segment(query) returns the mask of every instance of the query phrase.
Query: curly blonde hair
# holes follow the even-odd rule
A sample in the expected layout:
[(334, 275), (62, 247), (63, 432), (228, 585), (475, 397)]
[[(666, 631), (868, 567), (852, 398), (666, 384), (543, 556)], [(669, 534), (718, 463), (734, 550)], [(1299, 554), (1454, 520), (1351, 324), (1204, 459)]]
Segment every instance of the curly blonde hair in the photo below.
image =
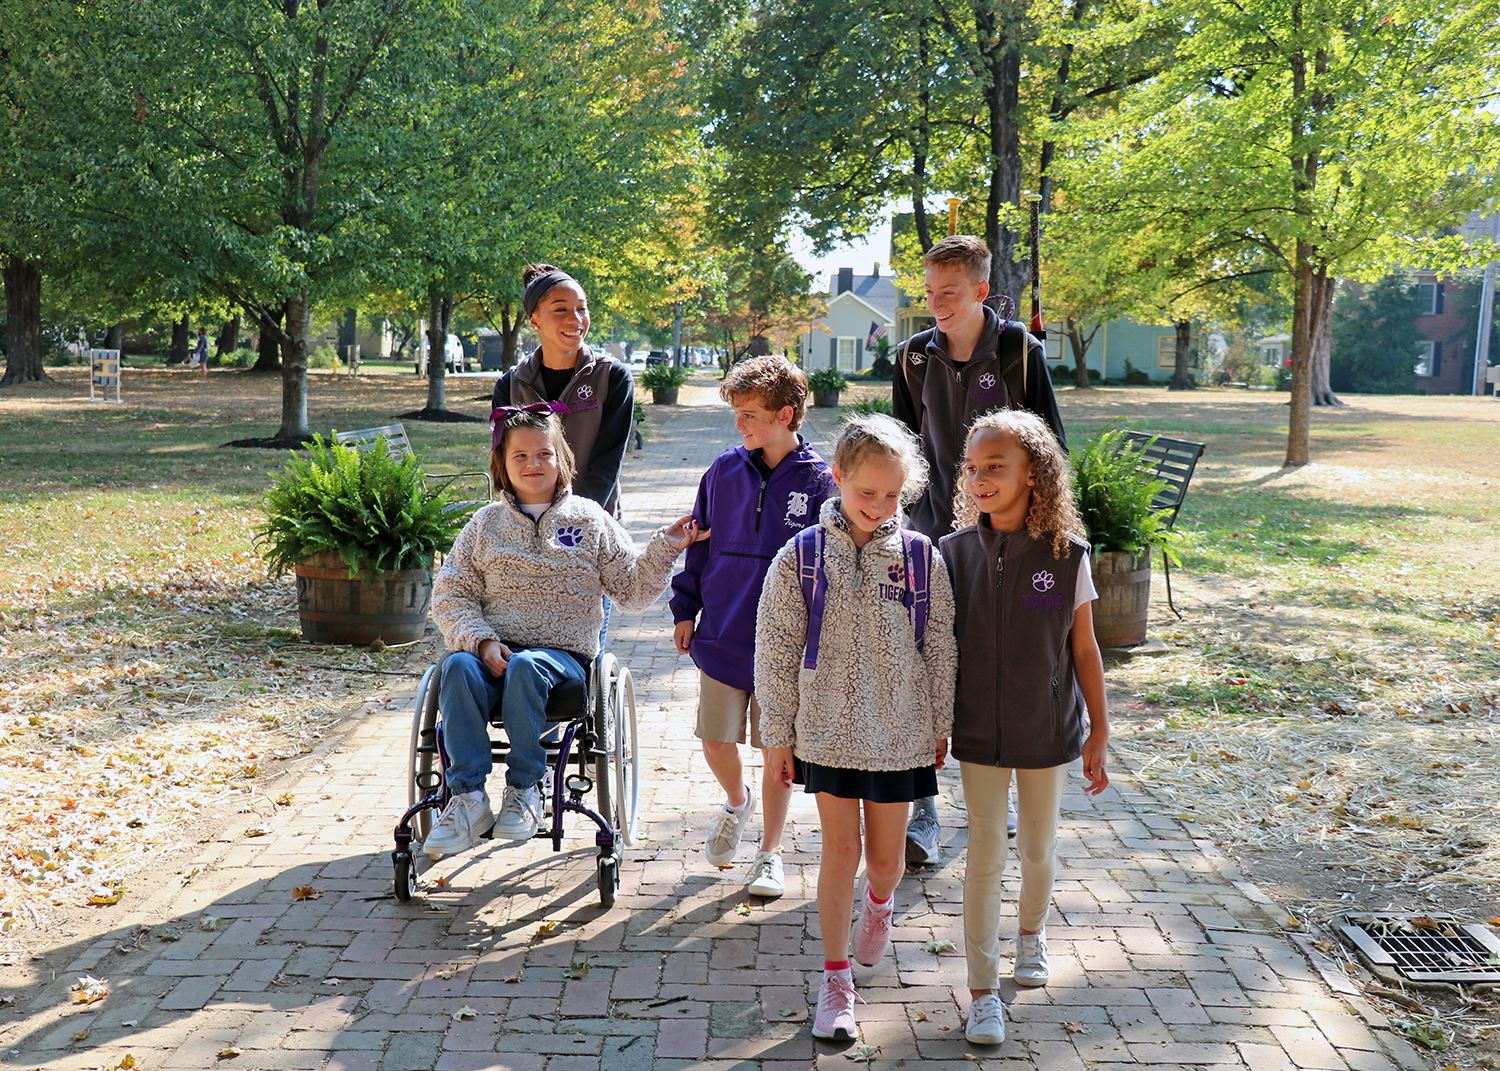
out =
[(902, 493), (903, 502), (912, 502), (920, 495), (928, 480), (928, 466), (919, 442), (908, 428), (893, 418), (882, 414), (850, 416), (844, 423), (834, 447), (833, 464), (838, 467), (842, 476), (847, 476), (869, 457), (897, 461), (902, 467), (904, 478)]
[[(995, 430), (1016, 440), (1029, 456), (1034, 481), (1026, 523), (1028, 534), (1037, 539), (1050, 532), (1054, 558), (1071, 556), (1070, 534), (1086, 540), (1087, 533), (1076, 505), (1068, 457), (1047, 424), (1036, 414), (1022, 410), (997, 410), (982, 415), (972, 425), (966, 438), (966, 448), (978, 431)], [(980, 513), (977, 503), (967, 489), (967, 482), (960, 473), (955, 491), (953, 505), (957, 529), (976, 524)]]

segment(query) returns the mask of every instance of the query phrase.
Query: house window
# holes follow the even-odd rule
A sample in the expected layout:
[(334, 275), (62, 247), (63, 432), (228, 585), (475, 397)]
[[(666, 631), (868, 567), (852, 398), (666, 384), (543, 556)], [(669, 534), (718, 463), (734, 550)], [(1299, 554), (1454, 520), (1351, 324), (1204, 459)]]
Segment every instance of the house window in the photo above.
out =
[(1435, 315), (1443, 312), (1443, 288), (1441, 283), (1418, 283), (1417, 288), (1419, 303), (1419, 315)]
[(837, 341), (837, 367), (839, 371), (850, 372), (855, 371), (856, 351), (856, 339), (851, 337), (839, 337)]
[[(1176, 335), (1158, 335), (1158, 344), (1157, 365), (1158, 369), (1175, 369)], [(1197, 356), (1193, 347), (1196, 340), (1190, 338), (1189, 343), (1190, 347), (1189, 368), (1197, 368)]]
[(1284, 359), (1284, 347), (1279, 344), (1260, 346), (1260, 353), (1263, 367), (1280, 368)]
[(1418, 377), (1435, 377), (1440, 374), (1441, 344), (1433, 341), (1423, 341), (1418, 344), (1418, 358), (1414, 366), (1414, 375)]

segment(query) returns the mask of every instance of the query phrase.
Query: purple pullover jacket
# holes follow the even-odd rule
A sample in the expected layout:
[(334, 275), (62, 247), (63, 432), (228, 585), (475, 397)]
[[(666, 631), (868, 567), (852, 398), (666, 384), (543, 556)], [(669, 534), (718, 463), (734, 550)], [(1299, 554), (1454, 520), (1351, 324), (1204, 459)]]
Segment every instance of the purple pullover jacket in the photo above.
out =
[(687, 551), (684, 568), (673, 578), (670, 605), (674, 623), (699, 618), (689, 652), (695, 664), (709, 677), (737, 690), (752, 692), (757, 607), (771, 560), (784, 544), (801, 529), (816, 524), (822, 503), (835, 493), (828, 466), (799, 435), (799, 446), (773, 469), (765, 469), (759, 450), (752, 453), (741, 446), (720, 455), (703, 475), (692, 515), (701, 527), (711, 529), (711, 538), (693, 544)]

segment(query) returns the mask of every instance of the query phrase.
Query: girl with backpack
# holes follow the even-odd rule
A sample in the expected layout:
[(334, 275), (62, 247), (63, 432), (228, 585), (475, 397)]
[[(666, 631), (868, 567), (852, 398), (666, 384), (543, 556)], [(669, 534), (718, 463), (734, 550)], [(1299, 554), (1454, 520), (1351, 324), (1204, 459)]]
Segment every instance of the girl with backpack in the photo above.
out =
[[(957, 652), (953, 634), (953, 596), (946, 573), (926, 536), (901, 529), (901, 504), (920, 491), (927, 475), (918, 440), (892, 418), (873, 414), (847, 422), (834, 448), (832, 475), (839, 496), (824, 503), (817, 525), (802, 532), (778, 552), (771, 565), (758, 608), (754, 667), (760, 731), (768, 766), (788, 786), (795, 780), (816, 797), (823, 832), (817, 895), (825, 964), (812, 1035), (821, 1038), (857, 1038), (850, 956), (867, 967), (877, 964), (888, 946), (897, 883), (904, 871), (906, 816), (912, 800), (936, 793), (936, 768), (944, 763), (951, 720)], [(862, 855), (861, 916), (852, 936), (853, 890)]]
[(959, 761), (969, 822), (968, 857), (963, 889), (965, 946), (971, 1002), (964, 1036), (972, 1043), (1000, 1045), (1005, 1039), (1004, 1010), (998, 992), (1002, 878), (1007, 849), (1007, 796), (1013, 776), (1017, 787), (1017, 850), (1022, 868), (1013, 981), (1028, 988), (1047, 984), (1050, 973), (1044, 927), (1056, 872), (1056, 842), (1061, 800), (1070, 762), (1082, 756), (1087, 793), (1105, 790), (1108, 725), (1102, 658), (1092, 628), (1091, 602), (1095, 597), (1088, 545), (1072, 493), (1067, 457), (1046, 423), (1032, 412), (994, 411), (977, 418), (967, 436), (955, 506), (961, 528), (938, 543), (957, 597), (956, 630), (963, 672), (954, 700), (952, 752)]

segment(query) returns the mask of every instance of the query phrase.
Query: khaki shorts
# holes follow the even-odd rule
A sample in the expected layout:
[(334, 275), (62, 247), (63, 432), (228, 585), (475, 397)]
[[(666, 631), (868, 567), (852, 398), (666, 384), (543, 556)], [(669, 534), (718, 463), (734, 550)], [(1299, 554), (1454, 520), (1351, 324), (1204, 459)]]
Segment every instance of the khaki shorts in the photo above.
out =
[(760, 709), (753, 693), (736, 689), (715, 680), (700, 671), (700, 693), (695, 734), (699, 739), (718, 742), (745, 743), (747, 716), (750, 729), (750, 744), (757, 749), (762, 749), (758, 724)]

